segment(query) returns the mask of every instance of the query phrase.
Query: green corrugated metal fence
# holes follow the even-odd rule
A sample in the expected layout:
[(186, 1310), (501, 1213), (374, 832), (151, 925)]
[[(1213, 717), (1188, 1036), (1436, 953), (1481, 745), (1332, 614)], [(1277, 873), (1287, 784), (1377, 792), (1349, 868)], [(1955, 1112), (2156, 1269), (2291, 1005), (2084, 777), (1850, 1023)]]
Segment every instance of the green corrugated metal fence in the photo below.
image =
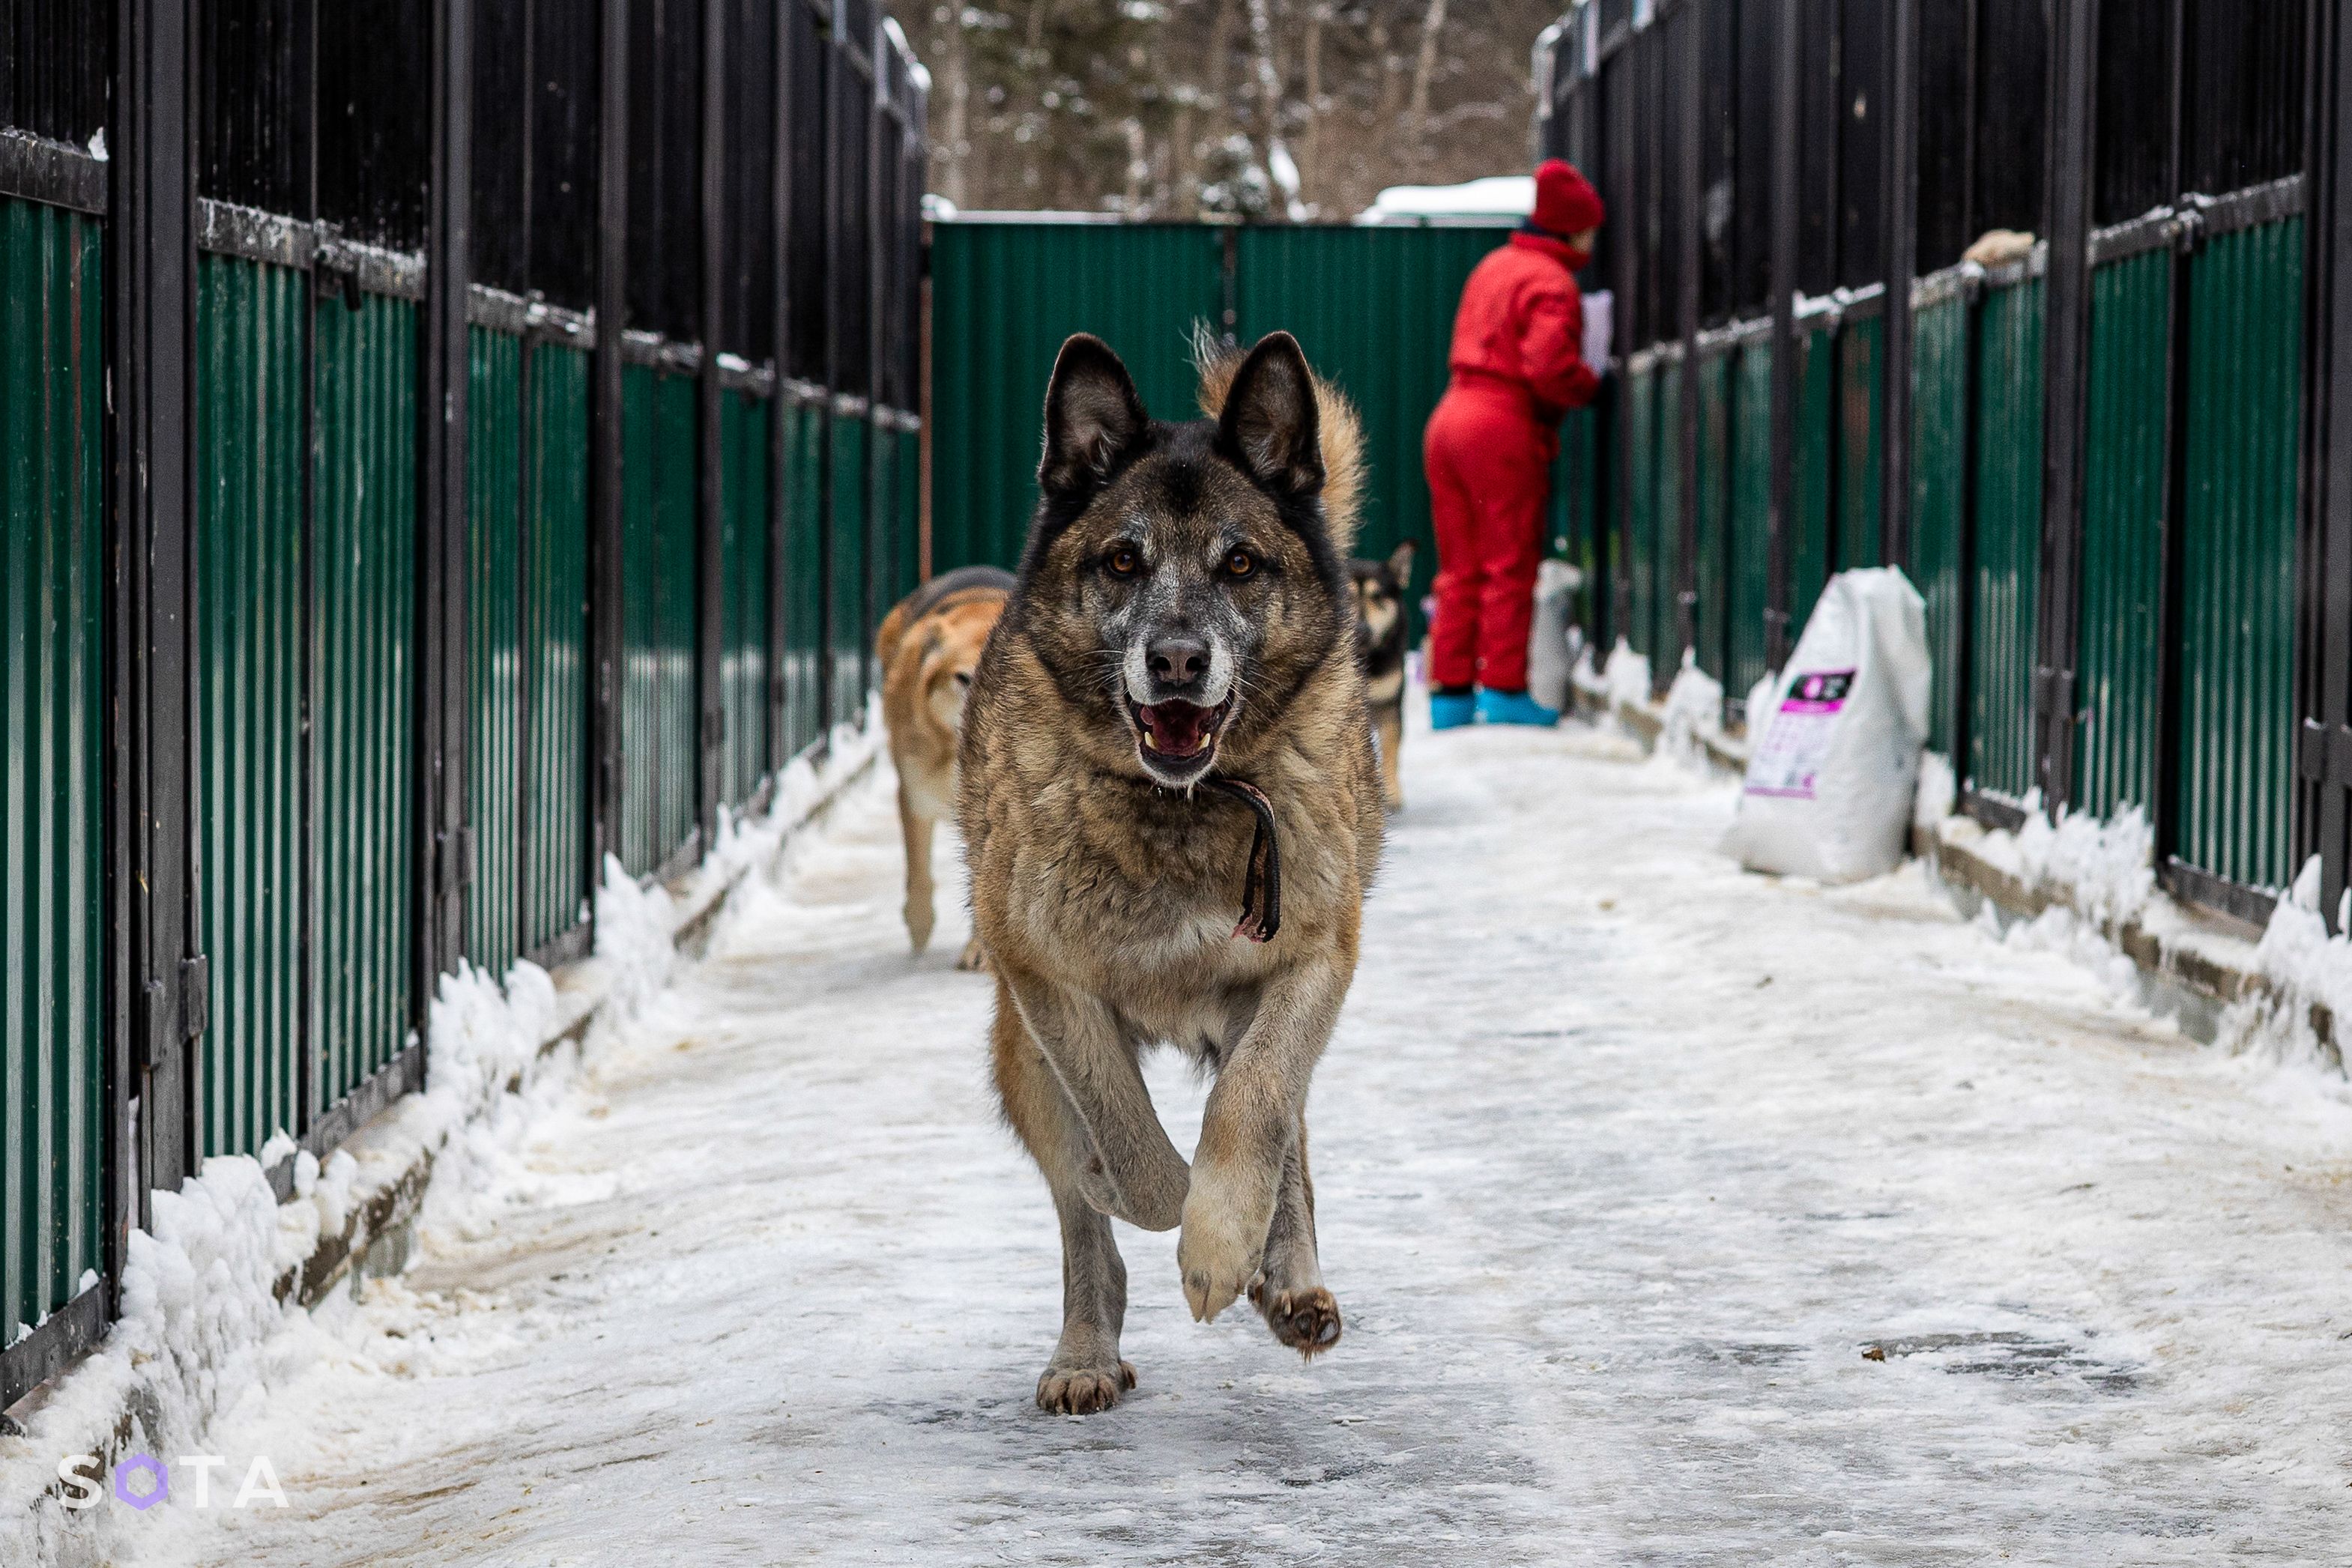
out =
[(1155, 417), (1194, 417), (1190, 339), (1195, 325), (1223, 326), (1230, 246), (1234, 334), (1244, 344), (1277, 328), (1297, 335), (1314, 366), (1349, 394), (1364, 423), (1369, 476), (1358, 554), (1384, 555), (1401, 539), (1416, 539), (1416, 580), (1424, 586), (1435, 569), (1421, 451), (1422, 430), (1444, 386), (1452, 316), (1464, 279), (1501, 235), (1497, 229), (1077, 225), (982, 223), (944, 224), (933, 228), (933, 568), (942, 570), (976, 560), (1015, 563), (1033, 508), (1042, 400), (1055, 352), (1066, 334), (1085, 329), (1106, 339), (1126, 361)]
[(696, 382), (692, 377), (633, 363), (624, 368), (621, 714), (622, 750), (621, 858), (627, 871), (640, 876), (658, 872), (695, 831), (697, 823), (696, 587)]
[(1222, 322), (1224, 231), (1198, 225), (1105, 225), (978, 223), (937, 225), (932, 228), (934, 570), (978, 562), (1016, 562), (1034, 507), (1043, 399), (1055, 356), (1066, 336), (1083, 329), (1106, 339), (1126, 361), (1150, 412), (1159, 418), (1190, 418), (1193, 395), (1189, 338), (1195, 322)]
[(739, 808), (750, 800), (768, 771), (766, 714), (768, 677), (766, 648), (769, 632), (769, 399), (731, 389), (721, 395), (722, 491), (721, 575), (724, 598), (720, 676), (724, 714), (725, 772), (720, 799)]
[(1928, 747), (1948, 756), (1955, 743), (1958, 715), (1954, 697), (1962, 646), (1963, 508), (1965, 486), (1969, 305), (1958, 289), (1914, 312), (1910, 538), (1906, 572), (1922, 597), (1932, 669)]
[(412, 937), (410, 905), (415, 726), (412, 721), (415, 611), (418, 308), (408, 301), (370, 295), (354, 310), (330, 299), (316, 310), (314, 528), (316, 543), (312, 802), (318, 913), (313, 1010), (319, 1110), (328, 1108), (391, 1062), (409, 1040)]
[(1679, 617), (1681, 581), (1684, 475), (1681, 457), (1684, 363), (1678, 356), (1662, 363), (1657, 372), (1653, 421), (1654, 497), (1651, 535), (1654, 555), (1652, 603), (1654, 624), (1652, 633), (1654, 685), (1663, 690), (1675, 675), (1684, 647)]
[(1879, 423), (1885, 324), (1883, 315), (1876, 313), (1843, 324), (1834, 336), (1837, 368), (1837, 510), (1834, 571), (1882, 564)]
[(1772, 353), (1769, 341), (1750, 341), (1735, 351), (1730, 396), (1732, 435), (1730, 493), (1731, 525), (1726, 584), (1728, 654), (1725, 684), (1728, 696), (1740, 701), (1767, 672), (1771, 482), (1770, 398)]
[(1790, 640), (1794, 645), (1831, 572), (1832, 423), (1834, 416), (1836, 369), (1835, 332), (1821, 326), (1800, 336), (1799, 394), (1796, 413), (1796, 471), (1790, 543)]
[(796, 396), (782, 401), (785, 500), (784, 539), (789, 565), (785, 577), (783, 677), (787, 752), (794, 755), (821, 737), (824, 726), (824, 615), (827, 600), (824, 553), (827, 516), (824, 507), (824, 444), (826, 419), (822, 406)]
[(898, 596), (911, 591), (921, 576), (922, 473), (921, 460), (922, 438), (919, 428), (902, 428), (895, 437), (896, 454), (894, 460), (895, 487), (898, 514), (897, 531), (898, 545), (896, 591)]
[(82, 1291), (86, 1274), (104, 1267), (106, 1066), (102, 1034), (104, 874), (102, 569), (103, 286), (101, 225), (65, 210), (0, 198), (0, 1331), (39, 1323)]
[[(200, 1149), (205, 1154), (254, 1154), (276, 1132), (299, 1130), (304, 859), (303, 737), (306, 562), (303, 516), (304, 324), (310, 295), (301, 271), (209, 255), (200, 258), (197, 276), (196, 508), (190, 631), (194, 695), (191, 844), (199, 937), (210, 965), (210, 1021), (198, 1052)], [(338, 622), (321, 615), (318, 633), (335, 638)]]
[(1583, 577), (1576, 602), (1576, 623), (1589, 631), (1595, 626), (1600, 596), (1606, 592), (1604, 528), (1600, 504), (1600, 460), (1602, 417), (1597, 408), (1571, 412), (1562, 423), (1560, 456), (1555, 465), (1551, 516), (1553, 551), (1580, 570)]
[(2185, 494), (2182, 549), (2178, 854), (2197, 868), (2254, 887), (2283, 888), (2294, 874), (2292, 822), (2295, 686), (2297, 458), (2299, 452), (2303, 220), (2294, 218), (2216, 237), (2190, 262)]
[(835, 411), (829, 423), (831, 559), (827, 607), (831, 666), (830, 714), (834, 723), (852, 722), (863, 712), (871, 629), (867, 621), (868, 517), (871, 486), (869, 426), (866, 416)]
[(1727, 349), (1703, 353), (1699, 362), (1696, 528), (1696, 536), (1695, 628), (1698, 667), (1720, 682), (1726, 676), (1727, 594), (1731, 366), (1733, 351)]
[(1658, 460), (1660, 371), (1654, 362), (1632, 368), (1625, 376), (1621, 404), (1625, 417), (1628, 458), (1625, 483), (1628, 622), (1623, 636), (1633, 651), (1649, 658), (1654, 674), (1665, 671), (1665, 655), (1657, 636), (1661, 594), (1658, 546), (1660, 476)]
[(1976, 789), (2017, 801), (2036, 786), (2032, 695), (2041, 559), (2042, 282), (2036, 277), (1990, 289), (1981, 305), (1977, 420), (1978, 438), (1971, 647), (1969, 782)]
[(2096, 268), (2092, 283), (2076, 701), (2083, 720), (2077, 727), (2074, 804), (2104, 819), (2128, 804), (2153, 812), (2156, 804), (2158, 727), (2161, 698), (2159, 632), (2165, 551), (2167, 489), (2168, 349), (2172, 308), (2169, 252), (2153, 251)]
[(558, 343), (532, 343), (528, 350), (529, 402), (523, 649), (528, 722), (523, 789), (526, 812), (521, 944), (526, 951), (538, 951), (576, 928), (587, 916), (590, 838), (588, 712), (589, 355)]
[(521, 951), (519, 924), (520, 827), (524, 795), (521, 761), (523, 682), (521, 664), (523, 485), (523, 343), (519, 337), (477, 326), (469, 329), (468, 435), (467, 745), (467, 769), (472, 863), (466, 891), (465, 956), (493, 974), (504, 974)]

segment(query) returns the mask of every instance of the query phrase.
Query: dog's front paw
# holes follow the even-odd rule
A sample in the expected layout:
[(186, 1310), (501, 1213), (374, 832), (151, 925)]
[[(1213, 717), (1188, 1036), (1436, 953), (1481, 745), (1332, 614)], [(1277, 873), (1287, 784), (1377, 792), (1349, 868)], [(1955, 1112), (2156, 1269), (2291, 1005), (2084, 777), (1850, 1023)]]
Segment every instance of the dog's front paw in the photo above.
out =
[(1277, 1340), (1309, 1359), (1335, 1345), (1342, 1334), (1342, 1317), (1329, 1291), (1318, 1285), (1304, 1290), (1270, 1290), (1262, 1278), (1251, 1285), (1250, 1300), (1258, 1307)]
[(1273, 1208), (1273, 1185), (1196, 1166), (1184, 1206), (1178, 1253), (1180, 1273), (1189, 1307), (1196, 1321), (1209, 1322), (1241, 1295), (1258, 1272)]
[(910, 898), (902, 911), (913, 955), (919, 956), (927, 950), (934, 927), (935, 917), (933, 908), (928, 899), (919, 903)]
[(1137, 1375), (1133, 1364), (1123, 1360), (1109, 1367), (1088, 1366), (1076, 1367), (1049, 1366), (1038, 1382), (1035, 1398), (1040, 1408), (1051, 1414), (1082, 1416), (1098, 1413), (1115, 1406), (1124, 1391), (1137, 1387)]
[(977, 935), (968, 940), (954, 967), (960, 971), (984, 974), (992, 973), (992, 967), (985, 949)]

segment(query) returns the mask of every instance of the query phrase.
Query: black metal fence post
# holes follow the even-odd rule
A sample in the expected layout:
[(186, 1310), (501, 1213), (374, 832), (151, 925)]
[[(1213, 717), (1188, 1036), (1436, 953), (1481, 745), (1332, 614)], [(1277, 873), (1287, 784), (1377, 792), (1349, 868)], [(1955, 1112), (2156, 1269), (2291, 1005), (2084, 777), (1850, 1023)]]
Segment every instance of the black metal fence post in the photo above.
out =
[(1914, 326), (1909, 287), (1916, 270), (1917, 126), (1919, 0), (1889, 0), (1887, 16), (1885, 107), (1882, 175), (1884, 180), (1885, 291), (1880, 412), (1881, 554), (1886, 563), (1909, 569)]
[(2034, 675), (2036, 769), (2045, 811), (2055, 813), (2071, 800), (2075, 711), (2074, 686), (2089, 322), (2090, 190), (2094, 166), (2096, 0), (2056, 0), (2051, 38), (2046, 194), (2048, 256), (2044, 298), (2043, 480), (2038, 655)]
[[(1680, 49), (1679, 58), (1669, 49), (1662, 72), (1680, 93), (1679, 192), (1683, 210), (1668, 219), (1679, 256), (1677, 298), (1669, 303), (1675, 313), (1671, 327), (1681, 350), (1675, 459), (1679, 470), (1677, 517), (1661, 521), (1677, 528), (1676, 582), (1664, 587), (1675, 592), (1676, 647), (1660, 651), (1676, 667), (1683, 651), (1695, 648), (1697, 640), (1700, 381), (1702, 148), (1705, 63), (1697, 4), (1685, 4), (1660, 41)], [(1654, 678), (1673, 679), (1671, 671), (1654, 673)]]
[(1784, 669), (1790, 649), (1791, 565), (1794, 528), (1797, 400), (1800, 387), (1799, 347), (1795, 319), (1800, 214), (1799, 80), (1801, 16), (1795, 0), (1786, 0), (1775, 36), (1769, 274), (1771, 333), (1770, 397), (1771, 488), (1768, 516), (1767, 663), (1773, 670)]
[(437, 0), (433, 14), (430, 179), (427, 211), (425, 289), (419, 361), (418, 700), (417, 898), (420, 907), (412, 1009), (420, 1026), (428, 1013), (438, 975), (456, 970), (462, 956), (465, 883), (470, 866), (466, 783), (467, 718), (467, 324), (470, 277), (472, 0)]
[(629, 75), (627, 51), (629, 0), (603, 0), (600, 9), (595, 341), (592, 364), (589, 586), (591, 815), (589, 888), (602, 884), (604, 860), (622, 851), (620, 779), (621, 724), (619, 685), (622, 647), (622, 428), (628, 209)]
[(769, 218), (769, 254), (775, 265), (766, 282), (776, 318), (776, 396), (769, 406), (767, 434), (767, 760), (780, 773), (793, 758), (793, 534), (787, 499), (793, 494), (784, 433), (797, 417), (797, 401), (793, 395), (793, 42), (800, 34), (801, 0), (784, 0), (776, 16), (776, 48), (768, 67), (776, 73), (776, 121), (771, 128), (777, 154), (768, 181), (774, 189)]
[(118, 13), (118, 78), (126, 89), (115, 96), (110, 258), (112, 282), (115, 541), (129, 703), (125, 712), (131, 826), (118, 893), (131, 940), (129, 1037), (114, 1054), (126, 1077), (117, 1102), (117, 1247), (124, 1226), (151, 1224), (150, 1192), (173, 1189), (193, 1171), (191, 983), (201, 971), (188, 947), (191, 671), (186, 618), (193, 512), (192, 409), (194, 366), (194, 149), (191, 121), (193, 42), (189, 0), (124, 0)]
[(2302, 743), (2308, 845), (2322, 858), (2321, 909), (2336, 929), (2347, 879), (2347, 817), (2352, 810), (2352, 115), (2345, 98), (2352, 89), (2352, 23), (2337, 5), (2315, 5), (2307, 235), (2306, 495), (2304, 559), (2305, 675)]
[(701, 273), (698, 282), (700, 349), (697, 385), (696, 661), (698, 821), (705, 848), (714, 842), (726, 761), (726, 716), (722, 678), (725, 630), (725, 590), (722, 546), (725, 498), (721, 421), (726, 248), (725, 135), (727, 101), (727, 0), (701, 0), (701, 107), (698, 210), (701, 236)]

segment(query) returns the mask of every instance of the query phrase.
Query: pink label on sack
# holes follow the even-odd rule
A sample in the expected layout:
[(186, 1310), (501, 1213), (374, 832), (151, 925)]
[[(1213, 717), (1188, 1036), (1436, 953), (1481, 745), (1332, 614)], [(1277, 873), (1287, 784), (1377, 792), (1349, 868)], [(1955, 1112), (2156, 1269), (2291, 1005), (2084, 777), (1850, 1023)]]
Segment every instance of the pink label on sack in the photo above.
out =
[(1744, 789), (1749, 794), (1800, 799), (1814, 799), (1817, 775), (1832, 733), (1835, 719), (1850, 692), (1855, 671), (1805, 672), (1796, 678), (1770, 721), (1750, 763)]

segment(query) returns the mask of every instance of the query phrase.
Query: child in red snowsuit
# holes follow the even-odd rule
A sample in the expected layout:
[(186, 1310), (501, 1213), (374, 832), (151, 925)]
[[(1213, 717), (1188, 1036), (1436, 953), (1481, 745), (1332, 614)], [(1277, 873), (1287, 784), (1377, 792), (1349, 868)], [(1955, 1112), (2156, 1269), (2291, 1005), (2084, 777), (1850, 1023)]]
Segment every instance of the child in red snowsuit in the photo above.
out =
[(1535, 214), (1506, 245), (1483, 258), (1464, 287), (1451, 340), (1449, 386), (1424, 429), (1424, 458), (1439, 559), (1428, 671), (1433, 726), (1442, 728), (1473, 721), (1552, 724), (1559, 715), (1526, 695), (1528, 645), (1551, 465), (1558, 453), (1558, 425), (1567, 410), (1590, 404), (1599, 387), (1598, 374), (1580, 356), (1584, 313), (1573, 273), (1586, 264), (1605, 207), (1590, 183), (1567, 162), (1551, 159), (1537, 169)]

